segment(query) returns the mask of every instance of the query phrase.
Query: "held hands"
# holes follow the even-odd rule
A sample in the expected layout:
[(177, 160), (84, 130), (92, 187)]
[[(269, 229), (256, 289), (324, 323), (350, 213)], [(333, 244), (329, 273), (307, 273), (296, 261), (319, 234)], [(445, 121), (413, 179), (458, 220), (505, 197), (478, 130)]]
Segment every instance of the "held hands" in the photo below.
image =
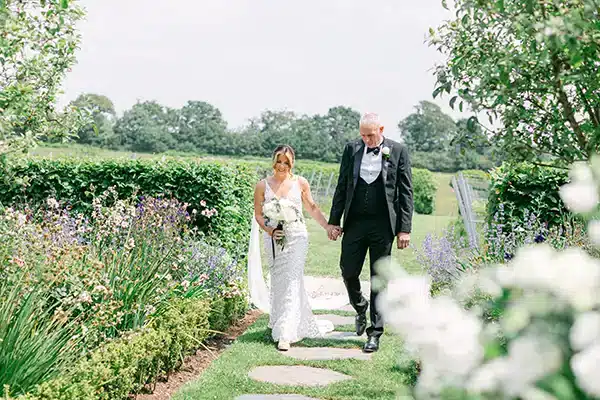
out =
[(401, 232), (397, 234), (397, 248), (400, 249), (404, 249), (408, 247), (410, 243), (410, 233)]
[(338, 237), (342, 234), (342, 228), (339, 226), (331, 225), (327, 225), (326, 229), (328, 236), (330, 240), (336, 241)]

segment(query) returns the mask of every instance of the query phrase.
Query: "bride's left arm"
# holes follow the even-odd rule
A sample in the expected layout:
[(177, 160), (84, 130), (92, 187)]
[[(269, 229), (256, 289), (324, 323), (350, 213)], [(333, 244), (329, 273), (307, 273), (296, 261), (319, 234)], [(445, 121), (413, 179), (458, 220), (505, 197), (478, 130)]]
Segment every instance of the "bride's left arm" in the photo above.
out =
[(314, 200), (311, 193), (310, 185), (306, 179), (302, 177), (299, 177), (299, 181), (302, 193), (302, 198), (303, 204), (305, 208), (314, 220), (315, 219), (320, 226), (327, 230), (329, 226), (328, 222), (326, 218)]

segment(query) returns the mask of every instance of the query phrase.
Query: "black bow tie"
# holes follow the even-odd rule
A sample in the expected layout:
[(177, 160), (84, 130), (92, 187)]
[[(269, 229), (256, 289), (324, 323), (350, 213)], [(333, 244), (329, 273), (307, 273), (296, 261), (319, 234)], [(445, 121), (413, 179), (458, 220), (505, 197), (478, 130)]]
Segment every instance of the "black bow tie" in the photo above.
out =
[(379, 154), (380, 150), (380, 146), (376, 146), (378, 147), (372, 147), (374, 148), (368, 147), (367, 150), (367, 154), (371, 153), (372, 152), (377, 156)]

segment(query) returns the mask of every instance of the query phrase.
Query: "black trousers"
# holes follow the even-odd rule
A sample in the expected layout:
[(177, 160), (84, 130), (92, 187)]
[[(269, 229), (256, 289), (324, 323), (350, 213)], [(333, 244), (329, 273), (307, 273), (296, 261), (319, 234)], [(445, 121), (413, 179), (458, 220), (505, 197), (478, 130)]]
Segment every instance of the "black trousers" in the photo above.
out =
[[(394, 239), (393, 233), (389, 227), (389, 221), (386, 216), (375, 216), (371, 217), (358, 217), (350, 219), (344, 229), (342, 240), (342, 248), (340, 264), (343, 279), (348, 292), (350, 303), (358, 314), (366, 313), (369, 303), (362, 294), (360, 280), (360, 276), (367, 252), (369, 251), (371, 284), (376, 273), (374, 266), (379, 259), (390, 255)], [(383, 321), (376, 304), (378, 292), (371, 287), (370, 305), (370, 314), (371, 326), (367, 328), (367, 335), (379, 337), (383, 334), (384, 328)]]

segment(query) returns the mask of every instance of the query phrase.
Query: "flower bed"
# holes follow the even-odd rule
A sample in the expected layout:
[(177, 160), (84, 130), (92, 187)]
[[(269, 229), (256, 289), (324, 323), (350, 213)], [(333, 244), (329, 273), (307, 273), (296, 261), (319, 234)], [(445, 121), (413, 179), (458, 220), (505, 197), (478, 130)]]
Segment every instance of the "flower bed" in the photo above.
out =
[[(555, 228), (547, 229), (545, 224), (535, 224), (530, 216), (501, 231), (505, 219), (492, 218), (498, 225), (488, 237), (488, 246), (480, 258), (467, 264), (473, 268), (457, 274), (448, 289), (432, 297), (432, 280), (430, 276), (410, 276), (398, 266), (385, 266), (387, 288), (382, 291), (381, 310), (390, 327), (404, 338), (408, 352), (403, 359), (405, 369), (414, 366), (414, 360), (420, 360), (416, 385), (406, 391), (418, 398), (463, 399), (600, 399), (600, 386), (597, 369), (600, 364), (600, 234), (599, 211), (600, 159), (596, 156), (589, 165), (579, 163), (570, 172), (570, 182), (557, 191), (567, 207), (581, 224), (559, 221)], [(569, 225), (578, 228), (570, 232), (559, 232), (560, 226)], [(444, 263), (437, 270), (453, 269)], [(484, 300), (474, 304), (472, 300), (477, 297)], [(445, 274), (431, 274), (435, 279)], [(429, 257), (435, 261), (441, 257)]]
[(92, 201), (92, 215), (74, 214), (51, 197), (41, 209), (9, 208), (0, 211), (0, 233), (4, 239), (0, 246), (0, 385), (8, 385), (10, 394), (49, 399), (125, 398), (131, 392), (139, 392), (145, 385), (177, 368), (184, 354), (201, 346), (201, 342), (214, 331), (222, 330), (246, 311), (242, 267), (207, 236), (200, 234), (193, 226), (194, 215), (188, 213), (186, 204), (167, 198), (119, 199), (115, 191), (110, 190)]

